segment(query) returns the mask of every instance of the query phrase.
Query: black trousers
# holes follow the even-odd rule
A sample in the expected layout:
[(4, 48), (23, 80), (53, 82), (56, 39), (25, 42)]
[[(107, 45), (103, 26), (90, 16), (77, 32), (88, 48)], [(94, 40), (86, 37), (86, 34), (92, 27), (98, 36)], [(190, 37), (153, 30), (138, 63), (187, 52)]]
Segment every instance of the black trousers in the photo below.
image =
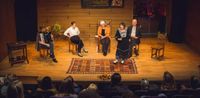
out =
[(78, 53), (81, 53), (81, 50), (84, 46), (83, 42), (77, 34), (76, 36), (72, 36), (70, 39), (72, 43), (73, 41), (73, 43), (78, 45)]
[[(129, 54), (131, 58), (132, 56), (132, 52), (134, 52), (134, 54), (138, 54), (138, 51), (135, 47), (137, 45), (141, 43), (137, 40), (139, 39), (132, 39), (130, 43), (130, 53)], [(133, 47), (134, 47), (134, 51), (132, 51)]]
[(110, 38), (106, 37), (106, 38), (100, 40), (100, 41), (102, 45), (102, 52), (105, 54), (107, 54), (108, 49), (110, 42)]

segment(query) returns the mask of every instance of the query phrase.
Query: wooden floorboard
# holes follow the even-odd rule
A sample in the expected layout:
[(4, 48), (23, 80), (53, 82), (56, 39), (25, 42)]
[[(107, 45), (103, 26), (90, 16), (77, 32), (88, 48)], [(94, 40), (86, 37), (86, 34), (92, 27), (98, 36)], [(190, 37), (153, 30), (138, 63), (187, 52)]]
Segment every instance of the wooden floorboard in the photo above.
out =
[[(135, 59), (138, 71), (138, 74), (122, 74), (123, 81), (134, 81), (141, 80), (141, 78), (146, 78), (150, 80), (162, 80), (162, 76), (164, 71), (168, 71), (172, 73), (175, 77), (177, 79), (188, 79), (192, 75), (199, 75), (198, 65), (200, 65), (200, 56), (186, 45), (184, 44), (177, 44), (169, 42), (166, 43), (165, 56), (164, 60), (160, 61), (151, 58), (151, 44), (155, 43), (156, 42), (156, 38), (142, 38), (142, 42), (140, 45), (140, 53), (139, 57), (132, 57)], [(55, 42), (55, 53), (58, 60), (57, 64), (52, 62), (50, 58), (46, 58), (46, 59), (40, 57), (38, 52), (35, 49), (35, 43), (33, 42), (29, 42), (27, 43), (28, 47), (28, 56), (30, 63), (28, 64), (25, 63), (21, 64), (17, 64), (12, 67), (10, 65), (8, 61), (8, 57), (5, 58), (0, 64), (0, 74), (13, 73), (14, 73), (19, 76), (35, 76), (42, 77), (47, 75), (52, 77), (52, 78), (56, 80), (60, 80), (69, 75), (71, 74), (66, 74), (67, 69), (68, 70), (71, 60), (71, 58), (79, 58), (78, 56), (68, 52), (68, 44), (66, 40), (58, 40), (56, 41)], [(109, 53), (106, 57), (101, 54), (96, 52), (96, 46), (95, 39), (93, 38), (86, 38), (88, 39), (83, 39), (85, 44), (85, 47), (88, 48), (89, 52), (88, 54), (84, 54), (84, 58), (115, 58), (116, 45), (116, 41), (112, 38), (111, 45), (111, 53)], [(101, 74), (73, 74), (72, 76), (74, 77), (76, 81), (102, 81), (97, 77)]]

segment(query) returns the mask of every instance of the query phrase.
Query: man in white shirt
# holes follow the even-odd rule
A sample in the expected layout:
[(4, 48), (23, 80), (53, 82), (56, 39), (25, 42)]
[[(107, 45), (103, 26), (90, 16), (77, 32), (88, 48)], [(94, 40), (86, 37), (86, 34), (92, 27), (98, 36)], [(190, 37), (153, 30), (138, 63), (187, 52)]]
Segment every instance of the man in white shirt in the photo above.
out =
[(73, 43), (78, 45), (78, 56), (83, 57), (83, 55), (81, 54), (81, 50), (82, 48), (85, 53), (89, 52), (84, 48), (84, 46), (83, 41), (81, 40), (79, 36), (80, 32), (77, 26), (76, 27), (76, 23), (77, 22), (73, 21), (72, 20), (71, 25), (64, 33), (64, 35), (70, 38), (71, 42), (73, 42)]
[(141, 27), (137, 25), (137, 19), (133, 18), (135, 19), (132, 19), (132, 25), (128, 27), (127, 31), (128, 33), (128, 35), (129, 33), (131, 37), (130, 48), (130, 58), (132, 55), (132, 48), (134, 48), (134, 53), (137, 57), (139, 55), (138, 51), (135, 46), (139, 44), (140, 44), (141, 32), (140, 33), (141, 29), (140, 31)]

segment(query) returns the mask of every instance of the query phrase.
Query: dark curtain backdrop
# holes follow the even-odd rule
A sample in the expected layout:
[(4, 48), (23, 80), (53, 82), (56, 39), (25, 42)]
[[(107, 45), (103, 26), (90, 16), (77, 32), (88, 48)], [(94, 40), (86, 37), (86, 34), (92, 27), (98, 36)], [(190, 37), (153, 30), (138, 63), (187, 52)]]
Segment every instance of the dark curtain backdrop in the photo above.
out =
[(16, 28), (17, 40), (20, 41), (34, 41), (36, 37), (37, 27), (37, 0), (15, 0), (15, 12), (16, 18), (15, 16), (16, 20)]

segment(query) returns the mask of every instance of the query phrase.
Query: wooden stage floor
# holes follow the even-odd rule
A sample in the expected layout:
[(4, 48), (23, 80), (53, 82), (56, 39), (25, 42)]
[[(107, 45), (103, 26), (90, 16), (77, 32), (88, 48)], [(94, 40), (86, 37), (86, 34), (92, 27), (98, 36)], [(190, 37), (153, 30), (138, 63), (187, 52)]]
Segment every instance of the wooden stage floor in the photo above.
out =
[[(140, 45), (140, 53), (139, 57), (132, 57), (135, 59), (138, 71), (138, 74), (123, 74), (122, 77), (123, 81), (135, 81), (143, 79), (141, 78), (146, 78), (150, 80), (162, 80), (162, 76), (164, 71), (168, 71), (172, 73), (174, 75), (176, 79), (188, 79), (192, 75), (199, 75), (198, 65), (200, 65), (200, 56), (187, 46), (188, 45), (182, 44), (177, 44), (168, 42), (166, 43), (165, 58), (164, 60), (160, 61), (153, 59), (150, 57), (151, 53), (151, 48), (150, 48), (152, 43), (155, 43), (156, 39), (157, 38), (142, 38), (142, 42)], [(39, 51), (38, 53), (35, 49), (35, 43), (33, 42), (28, 42), (28, 56), (30, 63), (28, 64), (25, 63), (21, 64), (17, 64), (12, 67), (10, 65), (8, 61), (8, 57), (5, 58), (0, 64), (0, 74), (10, 73), (14, 73), (19, 76), (37, 76), (41, 77), (46, 75), (51, 77), (56, 80), (61, 80), (70, 74), (66, 74), (67, 69), (68, 70), (71, 60), (71, 58), (79, 58), (78, 56), (68, 52), (68, 45), (67, 41), (63, 40), (57, 40), (59, 41), (55, 41), (55, 53), (58, 60), (57, 64), (52, 62), (50, 58), (44, 59), (39, 56)], [(84, 58), (115, 58), (116, 45), (116, 41), (112, 38), (111, 45), (111, 53), (110, 53), (105, 57), (101, 54), (96, 52), (96, 45), (95, 40), (94, 38), (91, 38), (87, 39), (83, 39), (86, 47), (89, 51), (90, 52), (83, 57)], [(98, 78), (99, 74), (73, 74), (72, 76), (74, 77), (76, 81), (102, 81)]]

